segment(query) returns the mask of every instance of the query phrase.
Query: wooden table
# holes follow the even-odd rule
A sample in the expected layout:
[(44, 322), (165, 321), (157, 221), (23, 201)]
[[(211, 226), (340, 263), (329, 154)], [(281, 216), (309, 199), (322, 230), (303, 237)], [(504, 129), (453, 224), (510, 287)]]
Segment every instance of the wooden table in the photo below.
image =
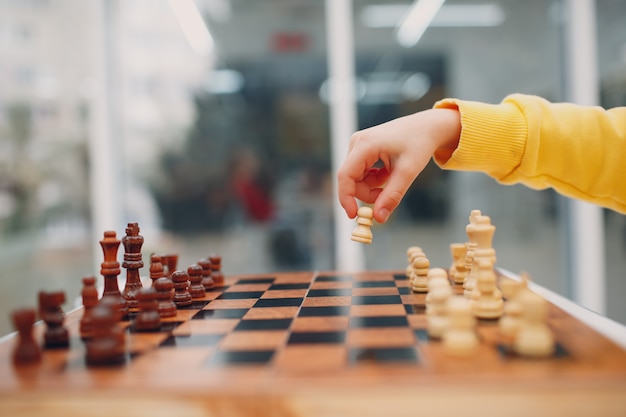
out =
[[(624, 327), (585, 310), (537, 286), (530, 287), (551, 302), (549, 323), (558, 343), (557, 353), (551, 358), (536, 360), (521, 358), (510, 352), (499, 334), (496, 322), (479, 321), (477, 329), (482, 344), (477, 355), (470, 358), (455, 358), (445, 354), (439, 341), (428, 338), (424, 313), (424, 295), (411, 292), (402, 271), (379, 271), (354, 274), (327, 272), (300, 272), (226, 277), (227, 286), (210, 292), (190, 309), (179, 310), (176, 318), (165, 320), (162, 332), (136, 333), (125, 321), (128, 358), (122, 366), (92, 367), (85, 366), (85, 345), (77, 332), (83, 309), (67, 313), (65, 323), (71, 334), (70, 349), (44, 350), (41, 363), (15, 367), (10, 359), (17, 339), (14, 333), (0, 340), (0, 416), (210, 416), (214, 415), (335, 416), (439, 415), (460, 417), (470, 415), (545, 416), (626, 416), (626, 351), (620, 344), (626, 334)], [(44, 327), (40, 322), (35, 327), (36, 338), (41, 341)], [(505, 271), (499, 280), (513, 279)]]

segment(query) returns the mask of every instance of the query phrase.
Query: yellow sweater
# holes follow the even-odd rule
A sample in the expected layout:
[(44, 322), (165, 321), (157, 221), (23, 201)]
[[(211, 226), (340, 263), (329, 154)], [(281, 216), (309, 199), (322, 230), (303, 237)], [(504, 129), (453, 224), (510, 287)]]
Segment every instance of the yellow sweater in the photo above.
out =
[(551, 103), (539, 97), (516, 94), (507, 97), (498, 105), (453, 99), (445, 99), (435, 103), (435, 108), (458, 108), (461, 118), (462, 129), (459, 144), (455, 151), (439, 151), (433, 156), (439, 166), (445, 169), (483, 172), (504, 184), (522, 183), (532, 188), (539, 189), (550, 187), (567, 196), (588, 201), (626, 214), (626, 106), (608, 110), (598, 107), (587, 107), (564, 103)]

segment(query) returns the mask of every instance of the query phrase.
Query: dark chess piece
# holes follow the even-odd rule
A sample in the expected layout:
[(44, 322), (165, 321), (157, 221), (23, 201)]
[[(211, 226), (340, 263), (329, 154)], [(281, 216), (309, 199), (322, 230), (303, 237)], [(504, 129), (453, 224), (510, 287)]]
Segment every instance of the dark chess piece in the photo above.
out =
[(162, 277), (154, 281), (154, 287), (157, 292), (158, 307), (158, 311), (161, 318), (174, 317), (176, 316), (177, 310), (176, 305), (173, 300), (174, 296), (174, 285), (172, 280), (166, 277)]
[(139, 270), (144, 266), (141, 250), (144, 240), (143, 236), (139, 235), (140, 229), (137, 223), (128, 223), (126, 230), (126, 235), (121, 239), (125, 249), (122, 266), (126, 269), (126, 281), (123, 294), (130, 312), (134, 312), (138, 311), (138, 302), (136, 298), (136, 292), (143, 287), (141, 281)]
[(91, 316), (93, 328), (92, 337), (86, 342), (86, 364), (92, 366), (102, 366), (119, 364), (124, 363), (126, 359), (125, 344), (125, 336), (118, 324), (119, 311), (118, 306), (111, 298), (103, 298), (99, 304), (92, 309)]
[(12, 319), (14, 326), (18, 333), (18, 339), (13, 351), (12, 360), (15, 365), (22, 365), (41, 362), (41, 351), (34, 338), (33, 331), (33, 326), (35, 322), (36, 314), (36, 310), (27, 308), (17, 310), (12, 313)]
[(202, 266), (195, 264), (189, 266), (187, 271), (189, 278), (189, 292), (193, 300), (194, 299), (200, 299), (205, 297), (206, 293), (205, 288), (202, 283)]
[(152, 282), (152, 286), (154, 286), (154, 282), (158, 279), (166, 276), (165, 271), (163, 266), (162, 257), (158, 255), (152, 254), (150, 258), (150, 278)]
[(187, 271), (178, 270), (173, 273), (171, 278), (174, 284), (174, 288), (175, 292), (173, 301), (178, 308), (188, 306), (192, 304), (192, 299), (191, 295), (188, 290), (189, 282), (189, 277)]
[(162, 260), (161, 261), (164, 267), (165, 272), (165, 276), (171, 278), (171, 276), (177, 269), (178, 260), (179, 256), (175, 254), (169, 254), (161, 256)]
[(137, 298), (139, 305), (139, 312), (134, 321), (134, 329), (137, 331), (156, 331), (160, 329), (161, 325), (160, 316), (158, 310), (157, 290), (153, 287), (146, 288), (143, 288), (137, 292)]
[(215, 286), (212, 276), (211, 262), (208, 258), (198, 261), (198, 265), (200, 265), (202, 269), (202, 283), (206, 291), (213, 289)]
[(65, 317), (64, 313), (61, 307), (65, 300), (65, 294), (62, 292), (49, 292), (39, 291), (39, 314), (46, 325), (46, 329), (44, 333), (44, 348), (64, 348), (69, 347), (69, 331), (63, 326)]
[(91, 337), (92, 326), (91, 319), (91, 312), (98, 303), (99, 302), (98, 293), (96, 286), (96, 278), (92, 276), (83, 278), (83, 288), (81, 293), (84, 309), (79, 328), (80, 334), (83, 339)]
[(117, 239), (115, 231), (105, 231), (103, 240), (100, 241), (104, 256), (104, 261), (101, 265), (101, 273), (104, 278), (104, 289), (102, 298), (112, 297), (117, 302), (120, 313), (123, 318), (128, 316), (128, 306), (119, 289), (118, 282), (118, 277), (121, 272), (120, 268), (120, 264), (117, 260), (117, 252), (121, 241)]
[(224, 276), (221, 270), (221, 266), (222, 258), (219, 254), (212, 254), (208, 257), (211, 263), (212, 272), (212, 276), (215, 286), (224, 286)]

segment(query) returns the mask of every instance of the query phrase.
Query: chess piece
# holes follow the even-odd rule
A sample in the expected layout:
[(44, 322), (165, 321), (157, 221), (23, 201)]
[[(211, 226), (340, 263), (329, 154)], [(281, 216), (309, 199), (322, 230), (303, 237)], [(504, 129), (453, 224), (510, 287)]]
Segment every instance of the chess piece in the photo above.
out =
[(162, 261), (162, 257), (154, 254), (152, 254), (150, 258), (150, 278), (152, 282), (152, 285), (154, 285), (154, 282), (158, 279), (166, 276), (165, 270), (164, 270)]
[(169, 254), (161, 256), (161, 262), (163, 266), (164, 271), (164, 275), (169, 278), (171, 278), (171, 276), (177, 269), (177, 267), (179, 256), (175, 254)]
[(520, 274), (521, 280), (518, 281), (510, 279), (501, 280), (500, 286), (503, 296), (506, 300), (504, 307), (503, 315), (498, 322), (499, 332), (504, 339), (513, 340), (516, 335), (520, 325), (521, 319), (523, 313), (522, 306), (517, 299), (518, 295), (523, 291), (528, 289), (527, 284), (528, 280), (525, 274)]
[(448, 300), (447, 307), (448, 320), (447, 327), (442, 336), (442, 344), (446, 353), (452, 356), (461, 357), (466, 357), (474, 355), (477, 351), (479, 346), (479, 341), (475, 329), (476, 321), (472, 313), (470, 301), (463, 297), (459, 296), (453, 296)]
[[(115, 326), (112, 326), (110, 330), (111, 331), (111, 335), (115, 337), (119, 346), (125, 346), (125, 328), (117, 324), (125, 317), (122, 317), (123, 311), (120, 310), (118, 300), (112, 297), (102, 297), (96, 306), (103, 306), (113, 312), (113, 317), (115, 321)], [(92, 337), (95, 330), (96, 325), (93, 320), (93, 309), (92, 311)]]
[(17, 342), (13, 349), (12, 358), (13, 363), (17, 366), (28, 364), (39, 363), (41, 360), (41, 351), (35, 340), (33, 333), (33, 326), (35, 322), (36, 314), (34, 309), (27, 308), (16, 310), (11, 315), (14, 326), (18, 334)]
[(474, 251), (476, 247), (476, 243), (468, 242), (466, 244), (465, 267), (466, 271), (463, 286), (464, 291), (463, 294), (466, 298), (470, 298), (475, 288), (477, 268), (475, 265), (475, 255)]
[(122, 243), (125, 249), (124, 253), (122, 266), (126, 269), (126, 283), (122, 294), (125, 299), (130, 312), (134, 312), (138, 311), (138, 302), (136, 298), (136, 292), (142, 288), (142, 285), (139, 271), (144, 265), (141, 250), (144, 240), (143, 236), (139, 235), (140, 229), (137, 223), (128, 223), (126, 230), (126, 234), (122, 239)]
[(211, 275), (215, 286), (220, 287), (224, 285), (224, 276), (222, 272), (221, 266), (222, 258), (219, 254), (212, 254), (208, 257), (211, 263), (212, 274)]
[(454, 284), (460, 285), (464, 283), (466, 272), (465, 259), (467, 248), (465, 243), (450, 243), (450, 249), (453, 260), (449, 275)]
[(430, 261), (426, 257), (422, 256), (415, 259), (413, 263), (413, 271), (411, 277), (411, 287), (414, 292), (425, 293), (428, 291), (428, 273), (430, 265)]
[(104, 297), (97, 306), (93, 308), (91, 315), (93, 328), (92, 337), (86, 342), (86, 354), (85, 358), (87, 365), (91, 366), (110, 365), (125, 363), (125, 336), (117, 324), (120, 312), (117, 304), (111, 297)]
[(116, 300), (122, 319), (128, 315), (128, 307), (126, 301), (119, 290), (118, 281), (118, 277), (121, 272), (120, 268), (120, 264), (117, 260), (117, 252), (121, 241), (117, 239), (115, 231), (104, 231), (104, 237), (100, 242), (104, 256), (104, 261), (101, 265), (101, 274), (104, 278), (104, 289), (102, 298), (110, 297)]
[(432, 289), (440, 286), (444, 286), (451, 287), (450, 281), (449, 281), (446, 270), (442, 268), (433, 268), (428, 271), (427, 279), (428, 279), (427, 287), (428, 285), (428, 292), (425, 297), (426, 313), (428, 315), (429, 304), (432, 298), (431, 293)]
[(198, 262), (202, 269), (202, 284), (207, 292), (215, 287), (215, 285), (212, 276), (211, 261), (207, 258), (199, 261)]
[(352, 240), (358, 242), (367, 244), (371, 244), (372, 242), (373, 235), (370, 228), (373, 224), (373, 209), (367, 206), (363, 206), (358, 209), (356, 223), (357, 221), (357, 227), (353, 231), (351, 237)]
[(476, 215), (473, 210), (474, 215), (470, 217), (471, 223), (466, 226), (466, 233), (471, 243), (475, 243), (474, 254), (475, 258), (489, 258), (494, 266), (496, 262), (496, 257), (495, 250), (492, 246), (493, 237), (496, 229), (491, 223), (490, 216)]
[(547, 357), (553, 355), (555, 348), (555, 340), (547, 324), (548, 302), (537, 294), (529, 290), (522, 290), (516, 297), (517, 302), (520, 304), (522, 312), (520, 319), (519, 327), (515, 337), (513, 348), (516, 353), (522, 356), (529, 357)]
[(200, 299), (205, 297), (206, 293), (205, 288), (202, 283), (202, 266), (195, 264), (188, 267), (187, 271), (189, 278), (189, 292), (193, 300), (194, 299)]
[(81, 293), (84, 309), (79, 328), (81, 338), (85, 339), (91, 337), (92, 327), (91, 313), (93, 309), (99, 302), (98, 293), (96, 286), (96, 278), (93, 276), (89, 276), (82, 279), (83, 284), (83, 288)]
[(189, 282), (189, 277), (187, 271), (178, 270), (173, 273), (171, 278), (173, 282), (175, 292), (173, 300), (177, 307), (178, 308), (192, 305), (192, 299), (191, 295), (188, 290)]
[(485, 319), (497, 319), (502, 316), (504, 304), (502, 294), (496, 285), (496, 276), (490, 258), (481, 259), (477, 261), (478, 270), (477, 272), (476, 285), (472, 299), (472, 310), (476, 318)]
[(173, 300), (174, 296), (174, 285), (171, 279), (172, 278), (162, 277), (154, 281), (154, 287), (157, 292), (158, 307), (158, 311), (161, 318), (175, 317), (177, 310), (176, 305)]
[(413, 269), (413, 262), (416, 257), (421, 256), (425, 256), (424, 252), (423, 252), (422, 248), (416, 246), (412, 246), (407, 249), (407, 260), (406, 277), (410, 280), (410, 276)]
[(431, 338), (441, 338), (448, 326), (447, 304), (452, 294), (452, 289), (447, 278), (438, 276), (429, 280), (429, 289), (427, 297), (426, 314), (428, 329), (428, 333)]
[(160, 329), (161, 325), (160, 317), (158, 309), (157, 290), (153, 287), (146, 288), (143, 288), (137, 292), (137, 298), (139, 306), (139, 312), (136, 317), (133, 324), (136, 331), (156, 331)]
[(62, 291), (56, 292), (49, 292), (39, 291), (39, 314), (46, 325), (46, 329), (44, 335), (44, 346), (47, 348), (64, 348), (69, 346), (69, 331), (63, 326), (64, 320), (64, 313), (61, 308), (62, 305), (65, 301), (65, 295)]

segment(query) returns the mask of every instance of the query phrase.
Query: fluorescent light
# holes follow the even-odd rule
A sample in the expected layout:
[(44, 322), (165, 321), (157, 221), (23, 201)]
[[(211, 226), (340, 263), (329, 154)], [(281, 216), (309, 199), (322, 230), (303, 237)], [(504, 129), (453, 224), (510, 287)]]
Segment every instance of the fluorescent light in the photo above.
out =
[(401, 24), (396, 35), (398, 42), (405, 47), (410, 47), (418, 43), (422, 36), (443, 4), (445, 0), (416, 0)]
[[(493, 27), (501, 25), (507, 17), (501, 7), (497, 4), (489, 3), (483, 4), (444, 4), (432, 20), (429, 27)], [(397, 27), (399, 22), (406, 16), (411, 6), (404, 4), (385, 4), (383, 5), (369, 5), (364, 7), (360, 16), (361, 23), (366, 27), (373, 28), (388, 28)]]
[(203, 18), (200, 13), (193, 0), (168, 0), (168, 3), (176, 17), (183, 32), (190, 45), (195, 52), (201, 55), (208, 55), (214, 50), (214, 41)]
[(497, 26), (503, 23), (505, 19), (505, 13), (499, 5), (495, 4), (459, 4), (457, 5), (448, 5), (444, 6), (433, 20), (430, 26), (445, 27), (490, 27)]
[(360, 18), (361, 22), (365, 27), (374, 28), (383, 28), (396, 27), (403, 17), (406, 16), (410, 6), (406, 4), (385, 4), (381, 5), (369, 5), (364, 7), (361, 12)]

